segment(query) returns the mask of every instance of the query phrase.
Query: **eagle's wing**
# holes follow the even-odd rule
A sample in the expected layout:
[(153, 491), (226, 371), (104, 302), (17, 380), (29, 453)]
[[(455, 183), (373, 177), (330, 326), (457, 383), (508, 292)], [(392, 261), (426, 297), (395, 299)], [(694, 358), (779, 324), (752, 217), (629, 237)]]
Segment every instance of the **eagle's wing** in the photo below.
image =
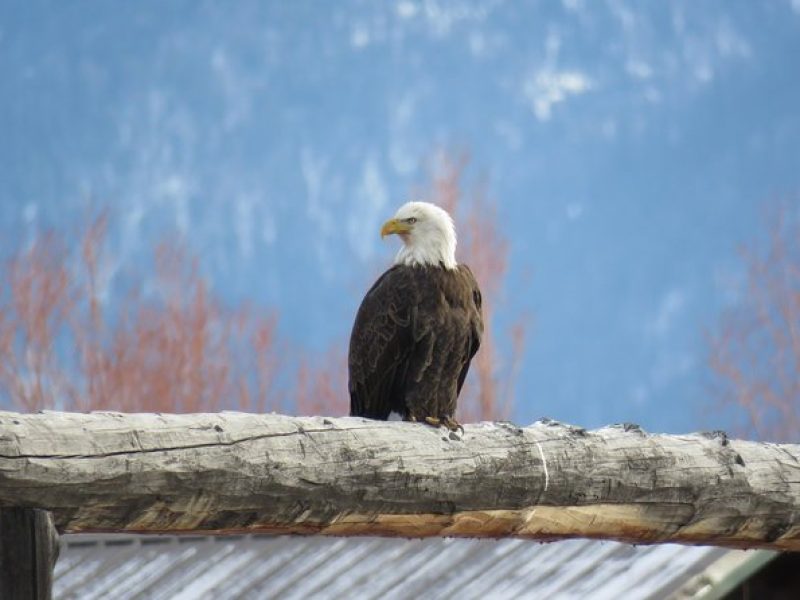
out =
[(482, 296), (478, 284), (471, 271), (467, 266), (462, 264), (458, 266), (459, 271), (467, 286), (470, 291), (471, 297), (471, 302), (469, 306), (469, 314), (470, 334), (468, 343), (469, 347), (467, 353), (467, 357), (462, 366), (457, 383), (457, 393), (459, 393), (467, 376), (471, 360), (479, 349), (483, 332), (482, 303)]
[(351, 335), (349, 353), (349, 389), (351, 401), (350, 415), (386, 420), (392, 411), (404, 414), (406, 410), (402, 393), (411, 355), (415, 345), (415, 324), (417, 313), (417, 287), (413, 278), (408, 275), (408, 269), (393, 267), (384, 273), (367, 293), (358, 311)]

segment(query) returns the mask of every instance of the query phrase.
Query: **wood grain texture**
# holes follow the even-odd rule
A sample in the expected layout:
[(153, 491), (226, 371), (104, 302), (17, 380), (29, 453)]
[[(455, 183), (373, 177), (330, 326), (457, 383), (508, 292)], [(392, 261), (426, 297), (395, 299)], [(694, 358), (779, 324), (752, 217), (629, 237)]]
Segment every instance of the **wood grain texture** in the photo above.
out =
[(340, 535), (516, 537), (544, 540), (586, 537), (645, 543), (669, 542), (800, 550), (800, 446), (729, 440), (724, 434), (648, 435), (635, 426), (616, 426), (590, 431), (546, 421), (522, 428), (506, 423), (468, 425), (463, 436), (414, 423), (372, 421), (359, 418), (294, 417), (232, 413), (182, 415), (98, 413), (47, 413), (32, 415), (0, 413), (0, 507), (35, 507), (50, 510), (60, 531), (240, 531)]
[(52, 596), (53, 572), (59, 549), (58, 538), (51, 515), (44, 510), (17, 508), (0, 508), (0, 598), (19, 600), (49, 600)]

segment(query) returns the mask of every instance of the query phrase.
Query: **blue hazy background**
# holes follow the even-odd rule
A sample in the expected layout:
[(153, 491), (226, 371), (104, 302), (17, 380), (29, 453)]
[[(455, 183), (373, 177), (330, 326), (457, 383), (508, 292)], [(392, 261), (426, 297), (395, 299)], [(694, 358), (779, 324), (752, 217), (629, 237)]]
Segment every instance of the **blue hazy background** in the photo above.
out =
[(148, 1), (128, 2), (5, 0), (0, 9), (0, 252), (7, 255), (47, 226), (61, 226), (95, 206), (113, 206), (112, 257), (103, 267), (108, 280), (149, 253), (155, 239), (177, 231), (197, 253), (216, 291), (232, 302), (244, 299), (279, 310), (281, 334), (312, 353), (345, 338), (375, 262), (389, 263), (397, 241), (380, 242), (378, 227), (425, 177), (427, 163), (437, 147), (469, 148), (474, 179), (485, 177), (510, 244), (511, 265), (498, 328), (527, 313), (534, 315), (516, 393), (514, 420), (525, 424), (543, 415), (590, 426), (631, 420), (653, 430), (677, 431), (725, 425), (723, 415), (708, 416), (704, 333), (739, 296), (743, 272), (735, 247), (757, 235), (764, 206), (799, 189), (800, 175), (800, 0), (725, 0), (696, 2), (435, 0), (296, 2)]

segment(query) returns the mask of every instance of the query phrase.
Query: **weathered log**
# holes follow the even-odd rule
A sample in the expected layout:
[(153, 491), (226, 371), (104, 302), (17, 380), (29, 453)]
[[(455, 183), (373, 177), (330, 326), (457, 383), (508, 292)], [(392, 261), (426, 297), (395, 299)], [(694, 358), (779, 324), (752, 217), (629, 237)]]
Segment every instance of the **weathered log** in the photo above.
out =
[(648, 435), (635, 426), (615, 426), (592, 431), (541, 421), (523, 429), (507, 423), (467, 425), (462, 435), (414, 423), (377, 422), (358, 418), (305, 418), (237, 413), (177, 415), (100, 413), (82, 414), (49, 412), (35, 415), (0, 413), (0, 507), (34, 507), (50, 510), (60, 531), (95, 531), (239, 531), (339, 535), (519, 537), (543, 540), (577, 537), (612, 539), (638, 543), (673, 542), (800, 551), (800, 446), (728, 440), (724, 434)]

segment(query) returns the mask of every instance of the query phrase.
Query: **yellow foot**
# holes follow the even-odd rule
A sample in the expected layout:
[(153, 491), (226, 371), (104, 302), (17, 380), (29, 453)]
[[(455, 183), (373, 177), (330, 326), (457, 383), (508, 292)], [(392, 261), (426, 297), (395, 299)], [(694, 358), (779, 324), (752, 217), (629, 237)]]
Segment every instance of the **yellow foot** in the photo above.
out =
[(428, 417), (424, 417), (424, 421), (428, 424), (434, 427), (438, 427), (442, 425), (442, 423), (441, 419), (435, 417), (427, 416)]
[(443, 426), (449, 430), (454, 432), (460, 430), (463, 435), (464, 430), (460, 423), (459, 423), (451, 417), (447, 416), (443, 417), (434, 417), (428, 416), (423, 419), (425, 423), (437, 428)]

